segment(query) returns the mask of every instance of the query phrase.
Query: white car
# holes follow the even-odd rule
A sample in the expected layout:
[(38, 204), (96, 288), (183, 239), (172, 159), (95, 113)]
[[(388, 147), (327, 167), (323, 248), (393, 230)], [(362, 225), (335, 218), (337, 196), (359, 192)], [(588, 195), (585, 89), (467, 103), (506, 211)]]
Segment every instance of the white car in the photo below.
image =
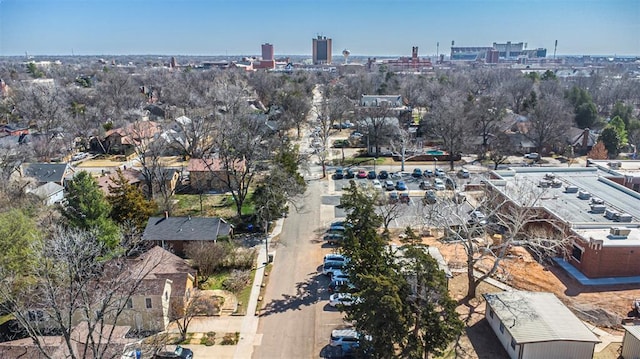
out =
[(339, 305), (348, 306), (352, 305), (355, 302), (356, 298), (352, 294), (348, 293), (335, 293), (330, 295), (329, 301), (329, 305), (333, 307), (335, 307)]
[(434, 189), (437, 190), (445, 190), (446, 188), (445, 184), (444, 183), (441, 179), (438, 178), (434, 180)]
[(374, 189), (381, 190), (382, 190), (382, 185), (380, 181), (376, 179), (372, 181), (372, 185)]

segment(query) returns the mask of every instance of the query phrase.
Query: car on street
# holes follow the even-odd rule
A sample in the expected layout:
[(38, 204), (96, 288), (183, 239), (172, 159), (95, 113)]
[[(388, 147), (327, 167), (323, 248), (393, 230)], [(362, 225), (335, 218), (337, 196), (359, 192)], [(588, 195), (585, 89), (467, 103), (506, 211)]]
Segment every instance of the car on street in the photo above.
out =
[(383, 170), (381, 171), (380, 171), (378, 175), (378, 179), (383, 180), (385, 180), (389, 178), (389, 175), (387, 171)]
[(434, 182), (433, 186), (435, 190), (445, 190), (446, 188), (445, 184), (444, 183), (441, 179), (437, 178), (433, 180), (435, 181)]
[(87, 158), (89, 155), (89, 153), (81, 152), (78, 153), (72, 156), (71, 160), (74, 161), (78, 161)]
[(342, 168), (337, 168), (334, 173), (333, 176), (334, 179), (340, 179), (344, 178), (344, 173)]
[(372, 170), (368, 172), (367, 177), (368, 179), (372, 179), (372, 180), (377, 178), (377, 173), (374, 171)]
[(356, 176), (358, 177), (356, 178), (362, 179), (367, 178), (367, 174), (368, 175), (366, 171), (361, 169), (362, 170), (359, 170)]
[(372, 182), (372, 185), (374, 189), (380, 190), (382, 189), (382, 185), (380, 181), (378, 179), (374, 179)]
[(345, 306), (349, 306), (353, 304), (357, 299), (358, 298), (349, 293), (335, 293), (330, 295), (329, 301), (329, 305), (335, 307), (340, 305)]
[(403, 191), (407, 190), (407, 187), (404, 181), (397, 181), (395, 187), (395, 189), (399, 191)]
[(415, 168), (412, 173), (412, 177), (417, 178), (423, 177), (422, 176), (422, 170), (418, 168)]
[(464, 169), (460, 169), (457, 173), (457, 175), (460, 179), (461, 178), (465, 179), (470, 177), (470, 174), (468, 170)]

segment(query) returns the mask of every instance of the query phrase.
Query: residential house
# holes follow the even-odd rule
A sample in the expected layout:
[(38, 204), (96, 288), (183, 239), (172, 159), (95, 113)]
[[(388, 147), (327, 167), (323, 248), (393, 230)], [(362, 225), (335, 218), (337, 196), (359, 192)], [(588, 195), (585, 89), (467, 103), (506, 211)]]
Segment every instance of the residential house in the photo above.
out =
[(49, 206), (59, 203), (63, 200), (64, 196), (64, 187), (56, 183), (52, 182), (48, 182), (33, 189), (27, 190), (28, 193), (31, 193), (38, 197), (43, 203), (44, 205)]
[(518, 291), (508, 291), (496, 293), (484, 294), (486, 301), (485, 318), (511, 359), (563, 358), (568, 359), (593, 359), (595, 345), (601, 341), (552, 293), (545, 293)]
[[(119, 326), (105, 325), (101, 333), (94, 333), (90, 336), (86, 322), (82, 322), (72, 328), (70, 336), (70, 340), (73, 353), (76, 358), (81, 358), (94, 359), (93, 353), (90, 348), (98, 348), (104, 354), (100, 357), (107, 358), (120, 358), (124, 350), (127, 345), (132, 343), (137, 339), (129, 339), (125, 337), (130, 328), (126, 326)], [(62, 335), (55, 336), (38, 336), (37, 340), (40, 346), (40, 349), (31, 337), (4, 342), (0, 342), (0, 358), (57, 359), (68, 359), (71, 355), (69, 347)], [(87, 344), (89, 346), (86, 357), (84, 354)]]
[(391, 108), (404, 108), (405, 106), (401, 95), (368, 95), (362, 94), (360, 101), (360, 106), (367, 107), (383, 107), (383, 106)]
[(233, 232), (233, 226), (221, 218), (213, 217), (170, 217), (167, 214), (163, 217), (151, 217), (144, 231), (142, 239), (153, 243), (177, 254), (183, 254), (186, 244), (196, 242), (216, 242), (220, 239), (226, 239), (232, 236)]
[(621, 357), (625, 359), (640, 359), (640, 325), (623, 325), (625, 332), (623, 339)]
[(2, 133), (6, 135), (7, 136), (13, 136), (28, 135), (29, 131), (28, 127), (21, 126), (10, 124), (3, 124), (5, 125), (0, 125), (0, 133)]
[(598, 136), (597, 134), (593, 132), (588, 128), (582, 129), (571, 127), (567, 133), (567, 140), (569, 144), (573, 149), (575, 155), (577, 156), (587, 154), (597, 142)]
[(155, 122), (151, 121), (138, 121), (123, 127), (107, 131), (102, 144), (107, 153), (116, 154), (124, 154), (128, 155), (134, 152), (137, 147), (148, 145), (153, 139), (162, 132), (161, 126)]
[[(143, 184), (144, 178), (142, 174), (139, 170), (132, 168), (128, 168), (124, 167), (126, 168), (121, 169), (123, 175), (129, 184), (133, 186), (138, 188), (142, 188)], [(114, 173), (110, 173), (97, 178), (98, 185), (105, 195), (109, 195), (110, 193), (109, 187), (114, 185), (113, 179), (117, 178), (117, 172)]]
[[(193, 158), (189, 160), (187, 171), (189, 172), (191, 187), (197, 191), (214, 191), (223, 192), (227, 191), (228, 186), (227, 171), (228, 170), (223, 162), (217, 158), (197, 159)], [(235, 163), (235, 171), (244, 172), (245, 164), (244, 160)], [(230, 179), (233, 180), (232, 176)]]
[(34, 179), (37, 186), (52, 182), (64, 187), (66, 182), (72, 178), (74, 174), (74, 170), (69, 164), (61, 163), (31, 163), (27, 164), (22, 164), (21, 174), (26, 177), (30, 177)]

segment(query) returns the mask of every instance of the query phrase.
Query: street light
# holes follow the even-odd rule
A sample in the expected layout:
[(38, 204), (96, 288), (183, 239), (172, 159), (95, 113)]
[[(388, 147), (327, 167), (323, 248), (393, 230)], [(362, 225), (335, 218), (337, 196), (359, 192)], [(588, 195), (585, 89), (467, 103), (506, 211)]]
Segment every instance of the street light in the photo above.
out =
[(373, 160), (374, 162), (373, 161), (374, 167), (374, 172), (376, 172), (376, 165), (377, 159), (375, 156)]

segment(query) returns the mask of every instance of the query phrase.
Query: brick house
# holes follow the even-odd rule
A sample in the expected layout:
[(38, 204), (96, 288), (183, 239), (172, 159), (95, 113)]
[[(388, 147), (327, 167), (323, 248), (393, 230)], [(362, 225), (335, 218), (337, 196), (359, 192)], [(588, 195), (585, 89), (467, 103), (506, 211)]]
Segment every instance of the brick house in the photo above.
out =
[(232, 236), (233, 232), (233, 226), (221, 218), (213, 217), (170, 217), (166, 215), (163, 217), (151, 217), (144, 231), (142, 239), (151, 242), (176, 254), (183, 254), (187, 244), (194, 242), (216, 242), (221, 239), (226, 239)]
[[(190, 159), (188, 165), (188, 169), (190, 176), (191, 187), (197, 191), (210, 191), (210, 190), (222, 192), (227, 190), (227, 167), (223, 162), (216, 158), (209, 158), (205, 159)], [(242, 172), (245, 168), (245, 161), (243, 160), (235, 163), (235, 171)]]

